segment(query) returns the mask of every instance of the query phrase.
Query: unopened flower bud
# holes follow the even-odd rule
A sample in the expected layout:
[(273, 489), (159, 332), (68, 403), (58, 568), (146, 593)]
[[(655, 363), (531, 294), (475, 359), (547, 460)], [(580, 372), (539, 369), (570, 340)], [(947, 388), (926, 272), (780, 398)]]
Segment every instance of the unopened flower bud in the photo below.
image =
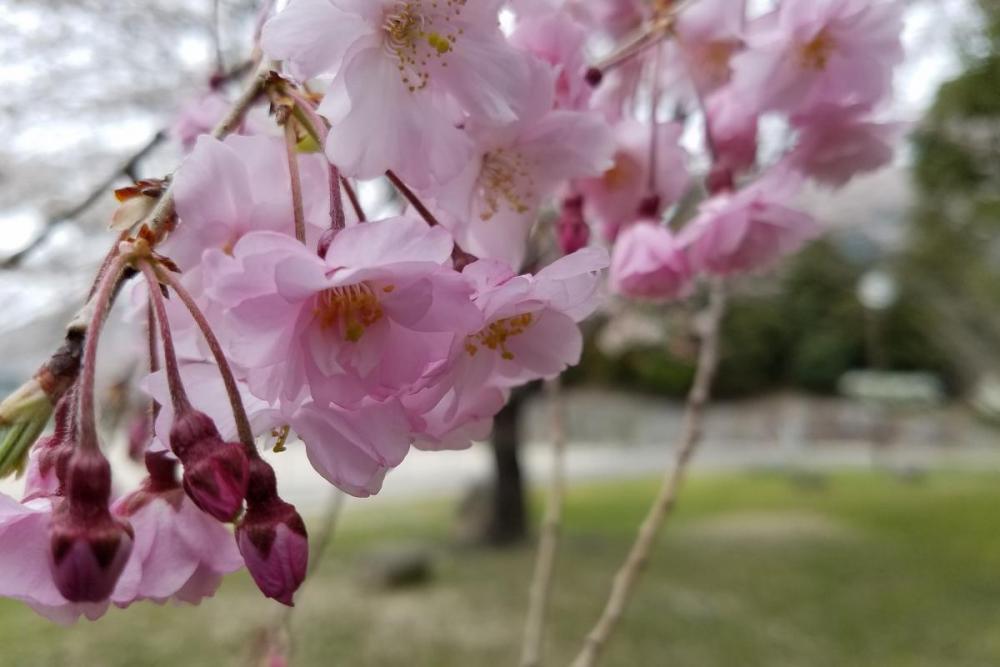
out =
[(280, 499), (277, 494), (274, 472), (268, 464), (259, 458), (250, 463), (250, 484), (247, 497), (247, 511), (236, 530), (237, 544), (252, 577), (264, 595), (289, 606), (293, 606), (293, 595), (305, 579), (309, 554), (307, 532), (303, 521), (294, 506)]
[(0, 479), (13, 474), (23, 472), (29, 450), (44, 429), (53, 411), (52, 401), (37, 379), (32, 379), (23, 385), (0, 403)]
[(171, 428), (170, 439), (171, 448), (183, 464), (183, 486), (187, 494), (198, 507), (220, 521), (226, 522), (234, 520), (240, 511), (247, 491), (248, 464), (246, 455), (241, 444), (224, 441), (209, 416), (193, 409), (177, 415)]
[(587, 246), (590, 238), (590, 230), (583, 216), (584, 198), (580, 195), (573, 195), (563, 200), (560, 215), (556, 223), (556, 231), (559, 244), (564, 254), (570, 254)]
[(109, 597), (131, 553), (133, 537), (130, 525), (112, 517), (108, 507), (111, 485), (110, 465), (99, 451), (78, 448), (70, 459), (66, 471), (66, 497), (53, 509), (50, 543), (50, 565), (54, 582), (61, 594), (70, 602), (99, 602)]

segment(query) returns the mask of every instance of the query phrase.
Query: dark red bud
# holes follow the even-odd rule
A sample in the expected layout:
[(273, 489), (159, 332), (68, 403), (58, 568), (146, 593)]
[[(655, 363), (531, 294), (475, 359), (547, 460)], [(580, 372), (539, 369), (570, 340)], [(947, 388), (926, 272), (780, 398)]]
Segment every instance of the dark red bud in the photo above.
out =
[(599, 68), (589, 67), (585, 74), (585, 81), (592, 87), (597, 87), (603, 81), (603, 73)]
[(653, 194), (645, 197), (640, 201), (637, 212), (638, 218), (654, 218), (658, 217), (660, 213), (661, 199), (659, 195)]
[(219, 520), (225, 522), (234, 520), (240, 511), (247, 491), (248, 477), (248, 460), (241, 444), (223, 441), (213, 421), (202, 412), (191, 410), (176, 417), (170, 433), (171, 448), (183, 464), (183, 487), (193, 502), (204, 511)]
[(584, 201), (582, 195), (572, 195), (563, 201), (560, 215), (556, 223), (557, 240), (564, 254), (570, 254), (587, 246), (590, 238), (590, 230), (584, 218), (583, 211)]
[(734, 190), (734, 176), (733, 171), (729, 166), (722, 164), (715, 164), (711, 169), (706, 178), (706, 187), (711, 195)]
[(293, 596), (304, 580), (307, 572), (309, 553), (307, 532), (303, 520), (293, 506), (278, 497), (273, 469), (261, 459), (256, 459), (250, 463), (250, 486), (247, 499), (247, 511), (236, 529), (237, 544), (251, 575), (264, 595), (293, 607)]
[(108, 506), (111, 483), (110, 465), (99, 451), (78, 448), (69, 459), (66, 470), (66, 498), (54, 507), (50, 536), (50, 566), (54, 582), (62, 595), (70, 602), (99, 602), (109, 597), (131, 553), (133, 536), (130, 524), (112, 518)]

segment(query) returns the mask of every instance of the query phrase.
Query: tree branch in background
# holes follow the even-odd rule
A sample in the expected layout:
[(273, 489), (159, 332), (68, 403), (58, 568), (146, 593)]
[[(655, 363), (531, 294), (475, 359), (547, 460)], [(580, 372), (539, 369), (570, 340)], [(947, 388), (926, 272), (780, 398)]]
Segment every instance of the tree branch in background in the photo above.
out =
[(58, 226), (83, 214), (111, 189), (116, 181), (124, 177), (133, 181), (137, 180), (136, 170), (139, 162), (163, 142), (167, 136), (166, 131), (162, 130), (154, 135), (102, 181), (95, 185), (81, 201), (69, 208), (49, 216), (39, 234), (25, 247), (0, 262), (0, 269), (13, 269), (18, 267), (25, 259), (45, 242)]
[(666, 472), (659, 491), (642, 524), (627, 557), (615, 576), (610, 595), (599, 619), (585, 639), (583, 647), (573, 662), (571, 667), (593, 667), (617, 626), (629, 601), (654, 545), (660, 530), (675, 506), (678, 493), (693, 455), (701, 441), (704, 410), (709, 398), (711, 385), (718, 362), (719, 330), (725, 310), (725, 289), (721, 279), (716, 279), (712, 284), (709, 304), (700, 334), (702, 339), (694, 381), (688, 396), (674, 466)]
[[(64, 343), (39, 369), (27, 384), (39, 383), (53, 406), (66, 390), (77, 379), (84, 342), (93, 316), (93, 289), (88, 300), (67, 325)], [(218, 139), (228, 135), (238, 127), (246, 113), (262, 92), (267, 81), (269, 68), (261, 66), (237, 101), (233, 105), (224, 119), (213, 129), (212, 136)], [(160, 234), (165, 230), (167, 223), (173, 219), (173, 181), (146, 218), (146, 223), (155, 234)], [(98, 273), (98, 281), (109, 263), (116, 255), (118, 239)], [(126, 272), (118, 282), (116, 289), (133, 274)]]
[(541, 663), (545, 623), (560, 535), (564, 499), (565, 477), (564, 465), (566, 443), (565, 408), (560, 380), (556, 378), (547, 384), (551, 417), (552, 463), (545, 511), (536, 559), (534, 573), (529, 593), (529, 605), (526, 621), (520, 667), (538, 667)]

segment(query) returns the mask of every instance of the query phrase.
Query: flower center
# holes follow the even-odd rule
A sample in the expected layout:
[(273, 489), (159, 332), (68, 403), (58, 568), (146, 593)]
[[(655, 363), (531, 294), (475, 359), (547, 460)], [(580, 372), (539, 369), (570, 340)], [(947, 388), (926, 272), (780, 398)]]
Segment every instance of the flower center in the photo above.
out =
[(484, 155), (482, 164), (479, 182), (482, 189), (485, 208), (479, 216), (484, 220), (490, 220), (499, 210), (504, 203), (516, 213), (523, 214), (530, 210), (529, 203), (535, 196), (530, 179), (530, 173), (526, 161), (520, 152), (499, 148)]
[(825, 69), (828, 63), (830, 57), (836, 45), (834, 40), (825, 29), (819, 32), (813, 39), (800, 47), (799, 54), (799, 61), (804, 68), (820, 71)]
[[(367, 281), (352, 285), (329, 288), (319, 293), (314, 311), (320, 322), (320, 326), (325, 329), (336, 328), (342, 333), (344, 340), (351, 342), (358, 342), (367, 328), (380, 320), (383, 316), (383, 310), (373, 287)], [(392, 285), (382, 288), (386, 292), (392, 291)]]
[(603, 173), (602, 178), (603, 185), (609, 190), (616, 190), (626, 187), (637, 179), (638, 179), (641, 168), (635, 160), (629, 155), (622, 151), (618, 151), (613, 158), (613, 165)]
[(514, 355), (507, 347), (507, 341), (511, 338), (521, 334), (534, 322), (534, 316), (531, 312), (497, 320), (491, 323), (476, 333), (466, 336), (465, 349), (469, 356), (475, 356), (481, 346), (492, 350), (499, 350), (502, 358), (506, 360), (514, 360)]
[(431, 73), (429, 67), (437, 59), (443, 67), (447, 65), (443, 57), (453, 50), (454, 45), (463, 30), (453, 25), (453, 19), (459, 17), (467, 0), (401, 0), (385, 13), (383, 19), (384, 49), (399, 61), (397, 66), (402, 83), (412, 92), (424, 89), (430, 80)]

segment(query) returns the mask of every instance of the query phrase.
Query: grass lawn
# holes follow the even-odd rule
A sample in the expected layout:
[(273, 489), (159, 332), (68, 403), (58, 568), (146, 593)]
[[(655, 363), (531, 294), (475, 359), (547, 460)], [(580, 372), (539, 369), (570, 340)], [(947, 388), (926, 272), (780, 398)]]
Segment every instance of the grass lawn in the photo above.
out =
[[(1000, 666), (1000, 475), (941, 472), (915, 483), (873, 473), (836, 473), (820, 485), (797, 484), (778, 474), (752, 473), (696, 477), (689, 482), (674, 521), (667, 528), (642, 586), (602, 664), (626, 667), (691, 666)], [(531, 548), (494, 552), (458, 548), (450, 540), (452, 505), (423, 502), (414, 507), (349, 508), (320, 569), (303, 594), (293, 618), (294, 665), (481, 667), (516, 664), (533, 555)], [(0, 666), (96, 667), (160, 665), (191, 667), (248, 664), (258, 627), (277, 621), (277, 607), (261, 599), (245, 574), (230, 577), (217, 597), (194, 609), (144, 604), (69, 628), (51, 625), (14, 601), (0, 601)], [(652, 481), (579, 487), (570, 496), (552, 606), (547, 665), (566, 665), (603, 602), (611, 573), (621, 560), (656, 484)], [(417, 541), (434, 549), (436, 576), (431, 584), (389, 592), (371, 591), (357, 581), (363, 554), (387, 541)]]

